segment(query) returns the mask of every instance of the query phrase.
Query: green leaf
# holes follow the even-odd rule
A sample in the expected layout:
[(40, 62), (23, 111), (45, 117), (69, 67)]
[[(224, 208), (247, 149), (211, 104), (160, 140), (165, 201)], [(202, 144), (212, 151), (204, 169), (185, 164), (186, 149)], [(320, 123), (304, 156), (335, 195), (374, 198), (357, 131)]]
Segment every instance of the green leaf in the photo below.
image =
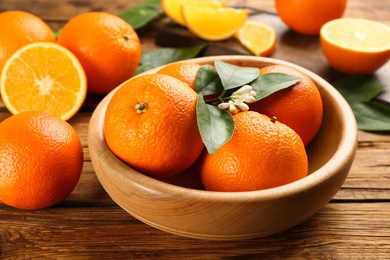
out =
[(132, 8), (126, 10), (119, 14), (118, 16), (130, 24), (136, 31), (164, 16), (164, 14), (160, 7), (161, 7), (160, 0), (149, 0), (143, 2)]
[(344, 77), (333, 83), (333, 85), (344, 97), (347, 101), (351, 102), (355, 102), (370, 101), (375, 97), (383, 90), (384, 86), (379, 82), (374, 80), (369, 77), (365, 76), (348, 76)]
[(349, 104), (356, 118), (358, 129), (366, 131), (390, 131), (390, 106), (372, 100), (384, 89), (384, 85), (368, 76), (346, 76), (333, 83), (333, 86), (339, 91)]
[(223, 92), (224, 89), (220, 78), (214, 66), (208, 65), (204, 65), (199, 68), (195, 78), (195, 91), (204, 95), (202, 96), (210, 95)]
[(350, 104), (356, 118), (359, 130), (370, 131), (390, 131), (390, 107), (381, 103), (373, 101), (368, 101), (366, 102), (356, 102)]
[(220, 77), (225, 90), (239, 87), (249, 83), (256, 79), (259, 76), (260, 72), (258, 68), (248, 67), (242, 67), (234, 65), (219, 60), (215, 60), (215, 65), (217, 72)]
[(59, 28), (57, 31), (53, 31), (55, 38), (58, 39), (58, 37), (62, 29), (63, 28)]
[(136, 70), (135, 75), (156, 67), (161, 66), (173, 62), (179, 61), (196, 57), (200, 52), (206, 45), (201, 45), (185, 48), (161, 48), (152, 50), (144, 53), (141, 57), (140, 64)]
[(295, 84), (301, 80), (301, 79), (294, 76), (289, 75), (281, 73), (267, 73), (261, 75), (254, 81), (250, 84), (256, 93), (256, 101), (266, 97), (278, 91), (289, 87)]
[(222, 110), (214, 106), (206, 104), (201, 93), (198, 98), (196, 111), (198, 127), (203, 141), (209, 154), (214, 154), (216, 150), (229, 140), (230, 140), (233, 134), (234, 130), (234, 123), (233, 118), (231, 114), (225, 110)]

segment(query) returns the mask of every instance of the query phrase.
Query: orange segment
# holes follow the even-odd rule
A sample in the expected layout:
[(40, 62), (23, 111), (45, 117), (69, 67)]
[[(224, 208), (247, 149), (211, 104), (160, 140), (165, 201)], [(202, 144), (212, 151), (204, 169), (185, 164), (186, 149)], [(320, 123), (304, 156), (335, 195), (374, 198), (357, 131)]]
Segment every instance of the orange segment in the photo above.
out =
[(320, 35), (321, 44), (324, 54), (331, 66), (340, 71), (349, 74), (368, 74), (373, 72), (385, 64), (390, 59), (390, 27), (384, 24), (370, 20), (355, 18), (342, 18), (328, 22), (321, 28)]
[(275, 48), (276, 44), (276, 32), (272, 27), (265, 23), (258, 21), (251, 20), (247, 20), (241, 28), (237, 32), (234, 36), (239, 40), (242, 45), (246, 48), (253, 54), (259, 56), (268, 56), (272, 54)]
[(24, 46), (12, 55), (7, 61), (2, 71), (0, 84), (1, 96), (5, 105), (13, 115), (26, 111), (48, 111), (64, 120), (70, 119), (80, 108), (84, 101), (86, 96), (87, 86), (85, 74), (81, 65), (75, 56), (67, 49), (55, 43), (41, 42), (37, 42)]
[(238, 30), (243, 25), (246, 20), (248, 16), (248, 10), (244, 9), (224, 8), (215, 8), (200, 6), (193, 6), (184, 4), (182, 10), (184, 19), (186, 23), (188, 29), (194, 34), (200, 38), (211, 41), (217, 41), (226, 39), (234, 35)]
[(161, 4), (164, 11), (167, 16), (177, 23), (183, 26), (186, 26), (182, 13), (182, 8), (183, 4), (186, 4), (194, 6), (207, 6), (215, 8), (222, 7), (226, 7), (226, 2), (218, 0), (161, 0)]

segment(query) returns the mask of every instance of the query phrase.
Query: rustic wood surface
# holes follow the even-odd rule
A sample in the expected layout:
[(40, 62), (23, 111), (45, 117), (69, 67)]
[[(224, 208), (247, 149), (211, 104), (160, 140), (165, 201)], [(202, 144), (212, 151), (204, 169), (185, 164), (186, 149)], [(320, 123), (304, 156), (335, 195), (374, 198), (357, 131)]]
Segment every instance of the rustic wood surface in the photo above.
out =
[[(84, 167), (79, 183), (74, 191), (66, 200), (51, 208), (32, 211), (24, 211), (12, 208), (0, 203), (0, 259), (130, 259), (134, 258), (149, 259), (159, 258), (166, 259), (176, 258), (183, 259), (277, 258), (354, 259), (385, 259), (390, 257), (390, 133), (375, 133), (359, 132), (359, 144), (355, 160), (347, 180), (331, 202), (310, 219), (292, 229), (264, 238), (226, 242), (198, 240), (173, 235), (153, 228), (133, 218), (113, 202), (101, 186), (96, 177), (90, 160), (87, 143), (87, 128), (91, 114), (103, 96), (89, 95), (84, 105), (77, 115), (69, 121), (78, 132), (82, 141), (85, 157)], [(42, 17), (55, 31), (75, 15), (89, 11), (105, 11), (116, 14), (134, 6), (142, 0), (91, 0), (0, 0), (0, 11), (11, 10), (26, 10)], [(291, 31), (276, 17), (254, 16), (254, 19), (270, 19), (278, 34), (277, 48), (272, 57), (290, 61), (307, 68), (318, 74), (330, 82), (342, 76), (329, 67), (321, 51), (317, 37), (310, 37), (299, 35)], [(345, 16), (373, 19), (390, 25), (390, 2), (381, 0), (349, 0)], [(166, 18), (150, 29), (139, 33), (144, 52), (159, 47), (155, 41), (158, 30), (168, 22)], [(228, 0), (230, 5), (247, 5), (275, 12), (273, 0), (251, 1)], [(382, 95), (383, 99), (389, 100), (390, 84), (390, 61), (374, 75), (388, 88)], [(234, 47), (236, 51), (247, 52), (232, 40), (216, 44), (222, 47)], [(0, 121), (11, 115), (0, 101)]]

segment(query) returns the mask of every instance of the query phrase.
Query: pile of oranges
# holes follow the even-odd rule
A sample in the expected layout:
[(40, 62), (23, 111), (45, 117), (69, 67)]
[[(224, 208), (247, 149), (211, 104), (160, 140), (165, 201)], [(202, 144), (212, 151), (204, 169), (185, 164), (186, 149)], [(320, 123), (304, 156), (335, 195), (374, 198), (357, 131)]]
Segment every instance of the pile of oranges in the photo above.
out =
[(141, 55), (140, 41), (137, 34), (129, 24), (116, 16), (102, 12), (94, 12), (78, 15), (66, 23), (56, 39), (55, 34), (45, 22), (33, 14), (22, 11), (7, 11), (0, 13), (0, 83), (1, 97), (5, 105), (13, 115), (0, 123), (0, 201), (11, 206), (22, 209), (37, 209), (51, 206), (61, 201), (71, 193), (78, 182), (83, 166), (83, 148), (76, 130), (66, 121), (72, 118), (82, 106), (88, 92), (96, 94), (105, 94), (133, 75), (139, 63)]
[[(104, 124), (106, 142), (111, 151), (119, 158), (133, 168), (152, 177), (163, 178), (172, 176), (182, 172), (193, 164), (198, 164), (201, 178), (206, 190), (219, 191), (246, 191), (270, 188), (296, 181), (307, 175), (308, 167), (308, 160), (305, 148), (316, 136), (322, 122), (323, 108), (320, 93), (313, 81), (306, 75), (292, 68), (282, 65), (268, 66), (260, 69), (261, 74), (277, 72), (300, 77), (299, 82), (290, 87), (277, 92), (250, 105), (250, 111), (242, 111), (233, 115), (235, 127), (232, 137), (211, 155), (205, 148), (197, 123), (197, 108), (198, 96), (194, 89), (194, 82), (201, 65), (194, 63), (179, 62), (167, 65), (153, 74), (142, 74), (123, 83), (112, 97), (106, 110)], [(309, 128), (305, 122), (310, 122)]]
[[(242, 111), (233, 115), (235, 129), (233, 136), (212, 155), (207, 152), (198, 128), (196, 113), (199, 97), (195, 90), (196, 75), (201, 66), (193, 63), (176, 63), (165, 66), (156, 73), (142, 75), (132, 78), (139, 64), (141, 56), (141, 44), (137, 34), (129, 24), (115, 15), (103, 12), (91, 12), (78, 15), (67, 22), (56, 37), (48, 25), (36, 15), (21, 11), (0, 12), (0, 91), (3, 102), (13, 115), (0, 123), (0, 201), (19, 209), (38, 209), (54, 205), (69, 195), (77, 185), (83, 166), (83, 148), (76, 131), (67, 121), (73, 117), (81, 107), (88, 93), (104, 95), (121, 85), (108, 106), (104, 122), (106, 143), (118, 157), (132, 167), (150, 176), (161, 178), (176, 175), (197, 162), (205, 189), (215, 191), (247, 191), (271, 188), (292, 182), (307, 176), (308, 162), (305, 148), (315, 137), (321, 125), (323, 109), (320, 94), (314, 83), (307, 75), (288, 67), (279, 65), (260, 68), (260, 74), (283, 73), (300, 77), (299, 82), (255, 103), (245, 105), (251, 111)], [(324, 5), (314, 0), (307, 0), (303, 6), (296, 0), (275, 0), (275, 6), (281, 19), (294, 31), (307, 35), (319, 35), (324, 54), (333, 67), (345, 73), (356, 74), (372, 73), (388, 61), (390, 54), (390, 30), (388, 26), (361, 19), (341, 19), (347, 0), (331, 0)], [(161, 0), (162, 7), (167, 16), (199, 37), (209, 41), (221, 41), (233, 36), (254, 55), (269, 56), (274, 52), (276, 44), (275, 29), (261, 22), (248, 20), (248, 9), (226, 7), (226, 2), (219, 0)], [(365, 39), (372, 39), (373, 45), (365, 45)]]
[(70, 119), (80, 108), (86, 97), (86, 93), (106, 94), (121, 83), (133, 76), (140, 62), (141, 50), (139, 37), (130, 24), (116, 16), (105, 12), (92, 12), (81, 14), (71, 19), (64, 25), (56, 39), (53, 32), (45, 22), (33, 14), (21, 11), (8, 11), (0, 14), (0, 37), (7, 35), (7, 39), (0, 39), (1, 96), (7, 108), (14, 114), (25, 111), (34, 110), (40, 110), (49, 111), (65, 120)]
[[(382, 23), (369, 20), (353, 18), (342, 18), (347, 6), (347, 0), (331, 0), (327, 1), (307, 0), (275, 0), (275, 7), (278, 16), (285, 25), (296, 33), (314, 37), (319, 36), (324, 56), (330, 65), (335, 69), (346, 74), (371, 74), (383, 66), (390, 58), (390, 27)], [(185, 27), (197, 37), (210, 41), (226, 40), (233, 36), (252, 54), (260, 56), (270, 56), (276, 48), (276, 34), (274, 28), (267, 23), (248, 17), (248, 9), (227, 7), (225, 0), (161, 0), (162, 7), (166, 15), (173, 21), (180, 25)]]

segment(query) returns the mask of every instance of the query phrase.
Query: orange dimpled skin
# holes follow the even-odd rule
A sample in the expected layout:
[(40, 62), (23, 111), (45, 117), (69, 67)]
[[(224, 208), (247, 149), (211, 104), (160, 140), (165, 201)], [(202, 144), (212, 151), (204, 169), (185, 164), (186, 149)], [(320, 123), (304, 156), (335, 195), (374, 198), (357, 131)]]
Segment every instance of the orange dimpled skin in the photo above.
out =
[(201, 66), (199, 64), (193, 63), (180, 62), (178, 63), (172, 63), (167, 65), (160, 69), (157, 73), (162, 74), (164, 74), (172, 76), (186, 83), (190, 88), (195, 89), (194, 85), (196, 76), (198, 70)]
[(0, 123), (0, 201), (8, 205), (16, 208), (29, 210), (49, 207), (56, 204), (66, 198), (73, 190), (77, 184), (83, 167), (83, 152), (80, 140), (75, 130), (66, 122), (46, 112), (25, 112), (12, 116)]
[(7, 11), (0, 13), (0, 71), (9, 57), (17, 50), (28, 43), (40, 41), (49, 42), (54, 42), (56, 41), (54, 33), (51, 29), (42, 19), (31, 13), (23, 11), (15, 11)]
[(290, 67), (282, 65), (271, 65), (260, 69), (260, 74), (271, 73), (282, 73), (298, 77), (302, 80), (291, 87), (279, 91), (265, 98), (254, 103), (250, 104), (250, 110), (252, 110), (265, 114), (270, 117), (276, 117), (278, 121), (287, 125), (297, 132), (306, 146), (314, 139), (322, 123), (323, 111), (323, 106), (320, 93), (317, 87), (310, 77)]
[(295, 132), (285, 125), (276, 121), (274, 122), (268, 117), (259, 113), (252, 111), (238, 113), (233, 116), (235, 124), (235, 131), (232, 138), (215, 152), (212, 156), (204, 151), (200, 160), (200, 170), (201, 178), (206, 190), (215, 191), (250, 191), (271, 188), (290, 183), (306, 176), (308, 171), (308, 162), (305, 148), (300, 138)]
[(81, 14), (73, 18), (66, 23), (59, 34), (58, 43), (72, 51), (80, 61), (86, 73), (88, 84), (88, 92), (92, 93), (105, 94), (109, 92), (123, 82), (133, 76), (139, 64), (141, 55), (141, 49), (139, 37), (130, 24), (115, 15), (103, 12), (92, 12)]
[(204, 147), (197, 125), (196, 112), (197, 94), (183, 82), (173, 77), (162, 74), (148, 74), (135, 77), (124, 83), (113, 96), (108, 105), (105, 116), (104, 125), (105, 138), (108, 146), (115, 155), (129, 165), (144, 174), (156, 177), (172, 176), (184, 170), (196, 161)]
[(329, 0), (325, 1), (311, 0), (275, 0), (275, 6), (278, 14), (282, 21), (293, 30), (304, 35), (318, 35), (323, 24), (331, 20), (342, 17), (347, 4), (347, 0)]

